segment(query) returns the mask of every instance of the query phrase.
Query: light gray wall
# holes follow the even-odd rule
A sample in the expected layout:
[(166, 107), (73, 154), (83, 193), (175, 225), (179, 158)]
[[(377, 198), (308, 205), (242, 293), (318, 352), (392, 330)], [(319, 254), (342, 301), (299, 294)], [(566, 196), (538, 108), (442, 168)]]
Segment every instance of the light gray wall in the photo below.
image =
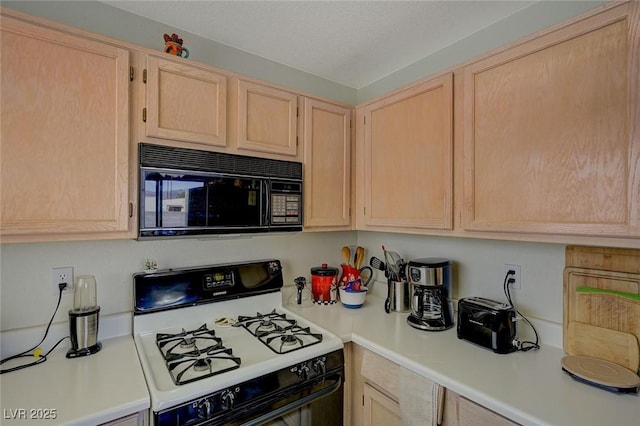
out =
[[(293, 279), (298, 276), (310, 277), (310, 268), (325, 263), (337, 266), (341, 259), (341, 246), (356, 244), (356, 234), (352, 232), (330, 232), (326, 233), (299, 233), (273, 236), (263, 235), (243, 238), (198, 240), (190, 239), (163, 241), (137, 241), (129, 240), (16, 244), (1, 244), (0, 280), (1, 284), (0, 303), (0, 331), (11, 330), (45, 324), (54, 312), (57, 296), (53, 289), (51, 269), (55, 267), (72, 266), (76, 276), (86, 274), (95, 275), (97, 283), (98, 302), (101, 307), (101, 317), (121, 313), (131, 312), (133, 305), (132, 274), (144, 270), (143, 263), (145, 258), (155, 258), (160, 269), (196, 266), (259, 259), (276, 258), (282, 260), (286, 286), (293, 286)], [(73, 296), (64, 294), (55, 322), (68, 321), (67, 311), (73, 306)]]

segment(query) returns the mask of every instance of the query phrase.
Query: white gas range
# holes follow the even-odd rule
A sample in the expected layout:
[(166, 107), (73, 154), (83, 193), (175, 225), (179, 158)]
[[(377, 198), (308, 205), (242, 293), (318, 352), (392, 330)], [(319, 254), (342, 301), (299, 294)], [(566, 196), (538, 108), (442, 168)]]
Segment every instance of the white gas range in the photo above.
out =
[(340, 405), (344, 370), (343, 345), (340, 339), (325, 330), (310, 324), (281, 306), (282, 268), (277, 259), (236, 264), (230, 264), (164, 271), (151, 274), (135, 274), (134, 279), (134, 307), (133, 330), (134, 338), (151, 397), (152, 423), (158, 425), (173, 425), (264, 424), (292, 413), (309, 411), (316, 400), (331, 394)]

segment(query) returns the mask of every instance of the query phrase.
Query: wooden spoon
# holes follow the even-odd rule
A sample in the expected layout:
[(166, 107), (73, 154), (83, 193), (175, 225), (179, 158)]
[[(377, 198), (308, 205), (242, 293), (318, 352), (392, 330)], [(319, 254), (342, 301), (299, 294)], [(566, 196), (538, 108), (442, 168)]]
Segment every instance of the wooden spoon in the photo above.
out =
[(351, 266), (351, 262), (350, 264), (351, 258), (351, 252), (349, 247), (345, 246), (343, 246), (342, 249), (342, 256), (345, 264), (349, 266)]
[(356, 247), (356, 252), (355, 259), (356, 257), (355, 266), (356, 269), (360, 269), (361, 266), (364, 259), (364, 248), (360, 246)]

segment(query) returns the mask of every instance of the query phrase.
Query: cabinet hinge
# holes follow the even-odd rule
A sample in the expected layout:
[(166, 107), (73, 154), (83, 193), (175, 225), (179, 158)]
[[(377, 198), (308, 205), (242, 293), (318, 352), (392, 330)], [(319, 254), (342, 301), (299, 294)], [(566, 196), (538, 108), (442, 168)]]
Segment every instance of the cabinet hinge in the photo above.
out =
[(296, 147), (299, 146), (299, 138), (300, 137), (296, 136)]
[(145, 108), (143, 108), (142, 115), (143, 122), (147, 123), (146, 122), (147, 118), (147, 109)]
[(133, 81), (134, 79), (134, 67), (132, 66), (130, 66), (130, 73), (129, 78), (130, 76), (130, 81)]
[(147, 69), (144, 69), (143, 72), (143, 83), (146, 84), (147, 82)]
[(133, 213), (134, 209), (133, 207), (133, 203), (129, 203), (129, 216), (130, 218), (133, 217)]
[(349, 207), (348, 211), (348, 215), (350, 218), (352, 214), (352, 210), (351, 207)]
[(366, 207), (363, 207), (363, 215), (366, 216)]
[(365, 399), (363, 394), (362, 396), (362, 404), (364, 407), (365, 403)]
[(349, 127), (351, 130), (352, 126), (352, 121), (350, 118), (349, 123)]
[(299, 107), (296, 107), (296, 117), (299, 117)]

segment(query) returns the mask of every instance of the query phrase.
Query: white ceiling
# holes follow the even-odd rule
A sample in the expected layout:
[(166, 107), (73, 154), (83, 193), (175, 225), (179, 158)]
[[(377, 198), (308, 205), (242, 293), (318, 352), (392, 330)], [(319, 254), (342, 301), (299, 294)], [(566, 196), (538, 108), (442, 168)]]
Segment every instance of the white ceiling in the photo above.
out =
[[(104, 1), (109, 5), (295, 68), (356, 89), (364, 87), (445, 47), (532, 5), (536, 1), (492, 1), (482, 0), (460, 1), (451, 0), (431, 1), (242, 1), (173, 1), (157, 0), (129, 1)], [(188, 48), (188, 38), (183, 45)]]

